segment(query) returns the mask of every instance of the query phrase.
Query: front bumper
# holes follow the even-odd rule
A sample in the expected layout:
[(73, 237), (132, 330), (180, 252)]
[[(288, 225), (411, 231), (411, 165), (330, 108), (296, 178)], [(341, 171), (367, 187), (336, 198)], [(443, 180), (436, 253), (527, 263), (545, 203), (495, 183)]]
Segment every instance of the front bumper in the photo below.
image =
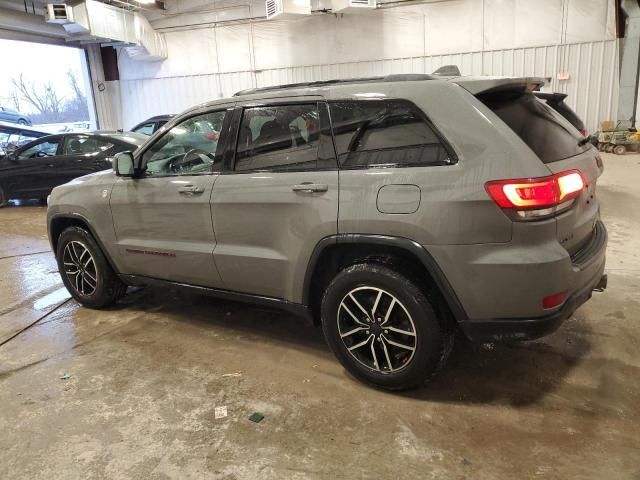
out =
[(572, 294), (558, 310), (545, 316), (531, 319), (503, 319), (474, 321), (470, 320), (459, 322), (460, 327), (466, 336), (473, 341), (488, 342), (507, 340), (530, 340), (542, 337), (553, 332), (583, 304), (591, 298), (594, 289), (601, 291), (606, 287), (606, 277), (604, 273), (605, 265), (603, 261), (601, 266), (596, 275), (584, 286)]

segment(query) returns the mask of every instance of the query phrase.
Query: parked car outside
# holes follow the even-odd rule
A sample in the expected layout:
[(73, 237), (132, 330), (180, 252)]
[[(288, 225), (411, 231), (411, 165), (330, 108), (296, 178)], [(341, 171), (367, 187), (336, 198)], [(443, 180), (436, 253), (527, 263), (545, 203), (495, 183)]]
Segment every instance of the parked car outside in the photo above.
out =
[[(114, 170), (83, 177), (53, 190), (48, 207), (48, 232), (64, 284), (76, 300), (90, 308), (104, 308), (125, 294), (127, 285), (163, 285), (281, 308), (308, 316), (321, 325), (327, 342), (344, 367), (356, 378), (384, 389), (417, 387), (443, 367), (458, 329), (473, 341), (526, 340), (552, 332), (607, 281), (604, 273), (607, 233), (599, 217), (596, 183), (603, 170), (597, 153), (561, 115), (530, 93), (531, 86), (544, 84), (543, 78), (449, 78), (415, 75), (356, 80), (323, 82), (251, 90), (187, 110), (135, 152), (122, 152), (114, 158)], [(200, 131), (198, 124), (222, 126), (216, 136)]]
[(150, 136), (154, 133), (174, 117), (176, 115), (170, 114), (160, 115), (152, 117), (140, 123), (133, 127), (130, 131), (141, 134), (145, 135)]
[(0, 206), (5, 206), (10, 199), (45, 199), (54, 187), (66, 183), (75, 178), (94, 172), (111, 168), (111, 159), (114, 154), (127, 150), (134, 150), (148, 138), (137, 134), (106, 131), (97, 131), (86, 134), (79, 133), (47, 135), (26, 144), (0, 159)]
[(27, 143), (43, 136), (48, 135), (48, 133), (26, 126), (3, 122), (0, 121), (0, 158), (7, 154), (12, 152), (19, 147)]
[(0, 106), (0, 121), (15, 123), (28, 126), (32, 125), (32, 121), (28, 116), (7, 107)]

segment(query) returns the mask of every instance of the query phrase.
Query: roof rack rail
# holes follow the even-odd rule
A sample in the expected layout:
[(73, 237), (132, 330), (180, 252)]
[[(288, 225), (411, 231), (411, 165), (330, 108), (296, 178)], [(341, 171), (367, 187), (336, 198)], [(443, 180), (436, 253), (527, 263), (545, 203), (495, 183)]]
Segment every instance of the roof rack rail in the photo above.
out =
[(417, 81), (438, 79), (437, 76), (425, 74), (395, 74), (386, 76), (328, 80), (308, 82), (277, 85), (273, 86), (248, 89), (236, 92), (233, 96), (239, 96), (265, 92), (287, 89), (303, 88), (308, 87), (317, 87), (346, 84), (359, 83), (383, 82)]

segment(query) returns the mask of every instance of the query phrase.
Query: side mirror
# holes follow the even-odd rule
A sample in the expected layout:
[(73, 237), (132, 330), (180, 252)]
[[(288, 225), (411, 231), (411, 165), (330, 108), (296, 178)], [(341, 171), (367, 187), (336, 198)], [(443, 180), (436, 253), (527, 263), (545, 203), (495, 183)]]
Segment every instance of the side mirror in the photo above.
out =
[(124, 151), (116, 154), (112, 161), (113, 170), (116, 175), (122, 177), (137, 177), (139, 172), (139, 159), (137, 162), (134, 158), (132, 152), (128, 151)]

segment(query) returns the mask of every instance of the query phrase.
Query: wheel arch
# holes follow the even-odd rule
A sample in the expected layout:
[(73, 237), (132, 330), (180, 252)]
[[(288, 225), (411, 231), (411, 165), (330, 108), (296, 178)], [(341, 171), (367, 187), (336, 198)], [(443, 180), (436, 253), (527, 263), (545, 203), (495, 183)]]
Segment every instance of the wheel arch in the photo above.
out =
[(87, 218), (79, 214), (73, 213), (67, 213), (63, 214), (57, 214), (48, 219), (48, 232), (49, 238), (54, 254), (57, 252), (58, 240), (63, 231), (69, 227), (76, 226), (87, 230), (91, 235), (100, 248), (104, 256), (114, 272), (118, 272), (116, 266), (102, 242)]
[(302, 303), (310, 308), (315, 322), (319, 320), (319, 304), (325, 287), (337, 272), (352, 264), (364, 261), (388, 264), (402, 269), (425, 286), (436, 292), (455, 321), (459, 322), (467, 319), (466, 313), (449, 282), (437, 263), (425, 248), (416, 242), (406, 238), (381, 235), (359, 234), (342, 234), (323, 238), (315, 247), (310, 258), (303, 282), (303, 298)]

